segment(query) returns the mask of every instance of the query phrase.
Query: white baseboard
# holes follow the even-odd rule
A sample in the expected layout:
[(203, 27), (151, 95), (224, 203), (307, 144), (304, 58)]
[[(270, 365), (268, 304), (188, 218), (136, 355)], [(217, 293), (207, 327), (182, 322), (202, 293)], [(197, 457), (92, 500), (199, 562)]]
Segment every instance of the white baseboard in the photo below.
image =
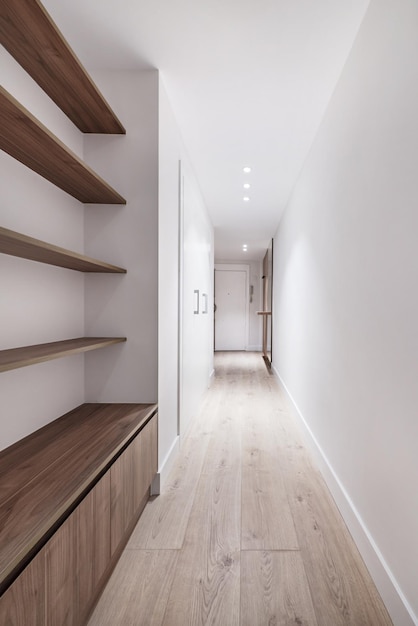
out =
[(261, 352), (262, 350), (262, 345), (249, 345), (248, 347), (247, 345), (246, 351), (255, 352)]
[(179, 453), (180, 447), (180, 438), (178, 435), (173, 442), (164, 460), (161, 464), (158, 472), (155, 476), (152, 483), (151, 488), (151, 495), (159, 495), (164, 487), (167, 481), (168, 476)]
[(395, 626), (418, 626), (418, 619), (410, 606), (384, 558), (351, 499), (308, 425), (286, 385), (274, 365), (273, 370), (287, 396), (290, 404), (299, 423), (302, 427), (319, 468), (332, 495), (370, 573), (383, 600)]

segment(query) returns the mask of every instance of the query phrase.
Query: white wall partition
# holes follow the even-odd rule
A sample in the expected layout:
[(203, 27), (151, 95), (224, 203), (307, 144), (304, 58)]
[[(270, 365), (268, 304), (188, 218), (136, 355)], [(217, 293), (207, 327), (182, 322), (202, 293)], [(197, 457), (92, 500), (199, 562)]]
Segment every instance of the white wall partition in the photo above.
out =
[(418, 178), (416, 172), (418, 140), (418, 3), (414, 0), (376, 0), (371, 3), (324, 120), (289, 203), (274, 241), (274, 364), (322, 455), (326, 476), (397, 626), (418, 624), (418, 474), (417, 451), (418, 432), (416, 375), (418, 370), (418, 264), (417, 243), (418, 221)]
[[(213, 230), (192, 169), (189, 164), (163, 82), (160, 77), (159, 92), (159, 346), (159, 372), (158, 376), (159, 396), (159, 467), (163, 484), (177, 451), (181, 437), (185, 434), (198, 410), (203, 395), (208, 386), (213, 366)], [(195, 290), (199, 290), (200, 314), (193, 313)], [(203, 313), (205, 299), (208, 313)]]
[(162, 81), (160, 76), (159, 89), (159, 225), (158, 280), (159, 306), (158, 325), (159, 341), (158, 345), (159, 433), (159, 466), (163, 483), (178, 449), (179, 391), (179, 282), (180, 192), (180, 177), (181, 143), (175, 119)]

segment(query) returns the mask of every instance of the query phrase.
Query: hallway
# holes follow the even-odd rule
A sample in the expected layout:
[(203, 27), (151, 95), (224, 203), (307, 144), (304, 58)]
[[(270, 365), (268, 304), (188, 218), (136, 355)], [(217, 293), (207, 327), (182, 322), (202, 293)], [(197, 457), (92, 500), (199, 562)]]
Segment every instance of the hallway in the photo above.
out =
[(295, 624), (309, 626), (386, 626), (392, 623), (328, 491), (320, 475), (313, 465), (275, 377), (268, 374), (259, 353), (225, 352), (215, 354), (215, 380), (187, 437), (163, 493), (149, 502), (89, 622), (89, 626), (199, 626), (275, 626)]

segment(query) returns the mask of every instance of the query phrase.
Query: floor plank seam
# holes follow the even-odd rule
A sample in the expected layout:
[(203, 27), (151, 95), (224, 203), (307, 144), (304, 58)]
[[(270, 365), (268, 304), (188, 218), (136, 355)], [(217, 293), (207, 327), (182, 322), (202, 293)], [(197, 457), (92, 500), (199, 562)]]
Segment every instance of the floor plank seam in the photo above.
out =
[(179, 552), (183, 549), (181, 548), (166, 548), (168, 547), (159, 548), (151, 547), (153, 548), (143, 547), (140, 548), (136, 547), (126, 547), (123, 552), (162, 552), (160, 551), (169, 552)]
[(239, 551), (244, 552), (260, 552), (281, 553), (300, 553), (302, 552), (301, 548), (285, 548), (281, 549), (273, 548), (274, 549), (268, 548), (250, 548), (246, 549), (242, 549)]

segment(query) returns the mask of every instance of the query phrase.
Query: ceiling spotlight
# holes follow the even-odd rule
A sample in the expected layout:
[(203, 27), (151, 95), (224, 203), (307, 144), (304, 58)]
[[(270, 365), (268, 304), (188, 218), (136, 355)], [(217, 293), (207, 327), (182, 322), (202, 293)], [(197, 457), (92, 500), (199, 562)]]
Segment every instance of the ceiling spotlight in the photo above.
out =
[(249, 173), (251, 172), (251, 168), (247, 166), (246, 165), (243, 169), (243, 170), (245, 173)]
[(243, 199), (244, 202), (249, 202), (250, 200), (250, 198), (248, 196), (244, 196)]
[(251, 186), (249, 183), (245, 183), (243, 186), (245, 189), (249, 189)]

